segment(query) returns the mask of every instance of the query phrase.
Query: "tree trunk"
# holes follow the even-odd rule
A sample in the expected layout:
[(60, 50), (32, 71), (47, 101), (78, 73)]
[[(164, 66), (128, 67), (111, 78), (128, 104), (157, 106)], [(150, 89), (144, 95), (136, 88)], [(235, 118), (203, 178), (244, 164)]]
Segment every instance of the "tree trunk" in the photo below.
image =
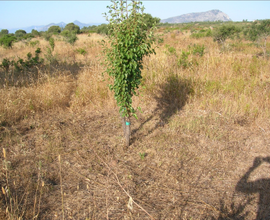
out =
[(130, 121), (129, 117), (124, 118), (126, 119), (125, 126), (125, 135), (124, 133), (126, 141), (126, 146), (128, 147), (130, 143), (130, 133), (131, 135)]
[(126, 146), (128, 147), (130, 143), (130, 136), (131, 132), (130, 125), (130, 118), (128, 117), (124, 117), (120, 116), (122, 121), (122, 125), (124, 136), (126, 142)]

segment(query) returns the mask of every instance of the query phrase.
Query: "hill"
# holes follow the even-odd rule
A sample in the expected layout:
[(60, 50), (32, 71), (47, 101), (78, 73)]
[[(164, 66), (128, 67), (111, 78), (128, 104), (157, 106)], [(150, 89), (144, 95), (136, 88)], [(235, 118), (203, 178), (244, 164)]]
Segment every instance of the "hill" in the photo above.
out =
[(210, 11), (194, 13), (191, 13), (178, 16), (165, 19), (161, 20), (162, 23), (167, 23), (165, 22), (172, 23), (185, 23), (192, 22), (215, 21), (231, 21), (231, 20), (228, 15), (223, 12), (219, 10), (210, 10)]

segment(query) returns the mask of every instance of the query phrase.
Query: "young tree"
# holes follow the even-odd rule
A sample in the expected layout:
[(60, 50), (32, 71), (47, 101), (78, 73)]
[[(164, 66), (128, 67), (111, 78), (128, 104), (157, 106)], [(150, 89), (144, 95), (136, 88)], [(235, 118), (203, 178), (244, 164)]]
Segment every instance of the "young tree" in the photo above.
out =
[(110, 77), (112, 77), (114, 81), (114, 85), (109, 85), (109, 88), (114, 91), (115, 97), (117, 104), (120, 108), (119, 112), (122, 118), (123, 128), (127, 146), (129, 146), (130, 138), (130, 117), (133, 116), (137, 119), (136, 111), (132, 106), (132, 96), (137, 94), (135, 90), (139, 87), (141, 80), (141, 71), (143, 68), (143, 57), (156, 52), (150, 47), (154, 41), (154, 37), (151, 29), (145, 29), (146, 26), (144, 18), (142, 2), (138, 1), (132, 0), (130, 4), (123, 0), (118, 1), (112, 0), (112, 5), (107, 7), (109, 10), (109, 15), (105, 14), (107, 21), (109, 21), (108, 28), (108, 46), (104, 40), (103, 43), (103, 51), (106, 57), (105, 63), (107, 67), (106, 71)]

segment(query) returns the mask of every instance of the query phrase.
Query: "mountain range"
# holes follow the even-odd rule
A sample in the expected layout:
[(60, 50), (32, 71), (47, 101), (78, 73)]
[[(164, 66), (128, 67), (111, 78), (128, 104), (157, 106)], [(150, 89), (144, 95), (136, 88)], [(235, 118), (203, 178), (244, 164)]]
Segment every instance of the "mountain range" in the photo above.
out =
[[(232, 21), (227, 14), (226, 14), (219, 10), (215, 9), (216, 10), (212, 10), (204, 12), (191, 13), (185, 14), (178, 16), (165, 19), (162, 19), (161, 22), (164, 23), (168, 22), (169, 23), (184, 23), (193, 22), (214, 21)], [(66, 23), (62, 22), (58, 23), (51, 23), (47, 25), (33, 26), (22, 28), (17, 28), (9, 29), (9, 33), (15, 33), (15, 31), (20, 29), (24, 30), (28, 33), (29, 33), (34, 29), (38, 31), (47, 31), (50, 27), (55, 25), (60, 27), (63, 28), (66, 26)], [(73, 23), (77, 25), (81, 28), (90, 26), (95, 25), (99, 25), (102, 23), (91, 23), (85, 24), (87, 23), (82, 23), (79, 21), (75, 20)]]
[(167, 23), (165, 22), (172, 23), (184, 23), (195, 22), (214, 21), (232, 21), (227, 14), (226, 14), (219, 10), (216, 9), (214, 10), (207, 11), (205, 12), (191, 13), (185, 14), (178, 16), (165, 19), (161, 20), (162, 23)]
[[(62, 22), (58, 23), (51, 23), (47, 25), (34, 26), (34, 25), (29, 27), (19, 28), (17, 28), (9, 29), (9, 33), (15, 33), (17, 29), (18, 30), (21, 29), (26, 31), (27, 33), (31, 33), (32, 29), (34, 29), (38, 31), (46, 31), (50, 28), (49, 27), (56, 25), (54, 26), (60, 26), (58, 27), (64, 28), (66, 25), (66, 23)], [(87, 23), (82, 23), (79, 21), (75, 20), (73, 23), (76, 25), (77, 25), (81, 28), (90, 26), (95, 25), (99, 25), (102, 23), (91, 23), (85, 24)], [(1, 27), (0, 29), (1, 31)]]

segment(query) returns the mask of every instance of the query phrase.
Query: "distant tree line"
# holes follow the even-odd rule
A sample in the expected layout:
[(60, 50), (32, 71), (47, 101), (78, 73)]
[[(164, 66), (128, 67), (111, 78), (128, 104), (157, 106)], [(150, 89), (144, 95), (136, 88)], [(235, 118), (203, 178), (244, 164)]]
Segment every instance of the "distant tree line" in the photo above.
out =
[[(26, 33), (26, 31), (24, 30), (18, 30), (14, 33), (16, 34), (11, 33), (6, 29), (2, 29), (0, 33), (0, 46), (2, 46), (6, 48), (11, 48), (13, 43), (18, 41), (25, 40), (30, 40), (33, 38), (38, 37), (42, 37), (46, 40), (49, 41), (52, 36), (54, 35), (58, 35), (62, 36), (65, 40), (67, 42), (71, 44), (74, 44), (78, 38), (77, 37), (78, 34), (82, 34), (89, 33), (87, 34), (95, 33), (104, 35), (108, 35), (108, 28), (107, 24), (102, 24), (97, 26), (95, 25), (81, 28), (73, 23), (68, 23), (63, 29), (59, 26), (52, 26), (46, 31), (40, 31), (40, 32), (34, 29), (30, 33)], [(154, 24), (158, 24), (160, 22), (160, 18), (152, 17), (151, 14), (144, 14), (144, 20), (146, 24), (146, 29), (151, 28)]]

